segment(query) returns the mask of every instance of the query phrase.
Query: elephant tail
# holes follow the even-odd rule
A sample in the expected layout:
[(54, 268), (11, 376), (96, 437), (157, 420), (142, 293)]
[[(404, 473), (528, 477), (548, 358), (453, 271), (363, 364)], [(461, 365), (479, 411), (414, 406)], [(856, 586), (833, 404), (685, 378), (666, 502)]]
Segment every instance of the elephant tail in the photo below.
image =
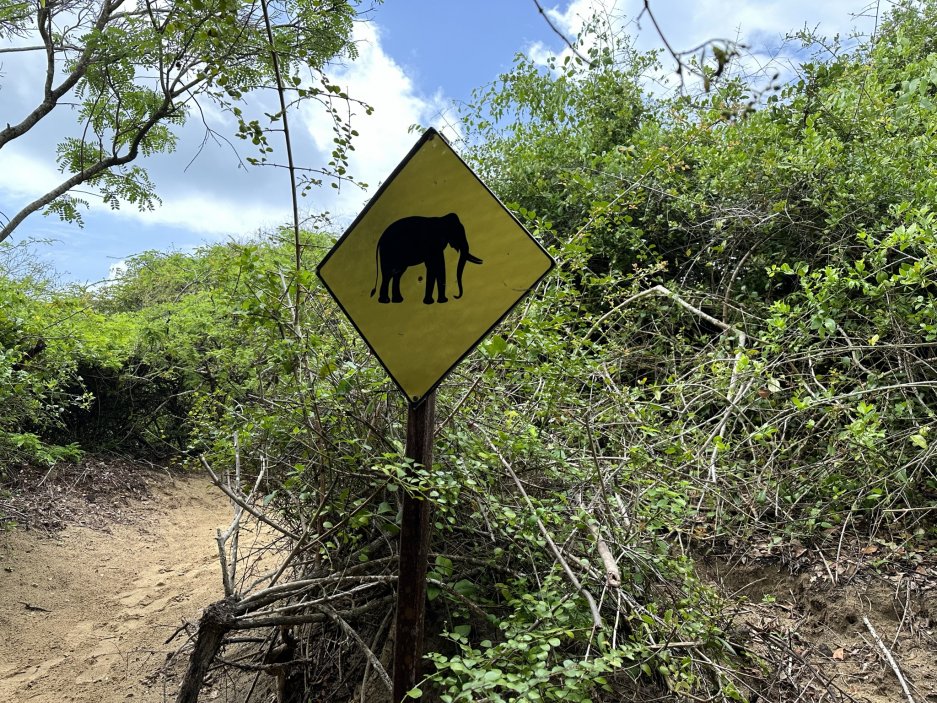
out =
[(370, 297), (374, 296), (377, 289), (380, 272), (380, 263), (379, 256), (380, 246), (380, 242), (376, 245), (375, 252), (375, 281), (374, 286), (370, 293)]

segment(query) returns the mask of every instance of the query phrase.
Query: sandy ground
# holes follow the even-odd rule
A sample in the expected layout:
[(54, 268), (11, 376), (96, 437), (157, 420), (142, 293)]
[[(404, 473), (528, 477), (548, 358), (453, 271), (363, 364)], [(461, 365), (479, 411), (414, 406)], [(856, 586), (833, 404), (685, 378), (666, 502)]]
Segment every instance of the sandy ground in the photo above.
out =
[(164, 643), (185, 620), (196, 621), (202, 608), (222, 595), (214, 532), (230, 520), (229, 504), (219, 491), (202, 479), (167, 478), (150, 484), (150, 494), (128, 523), (93, 528), (71, 525), (53, 535), (19, 529), (0, 533), (0, 701), (51, 703), (79, 702), (96, 703), (127, 702), (152, 703), (173, 699), (181, 666), (165, 668), (166, 659), (186, 641), (182, 635), (170, 644)]

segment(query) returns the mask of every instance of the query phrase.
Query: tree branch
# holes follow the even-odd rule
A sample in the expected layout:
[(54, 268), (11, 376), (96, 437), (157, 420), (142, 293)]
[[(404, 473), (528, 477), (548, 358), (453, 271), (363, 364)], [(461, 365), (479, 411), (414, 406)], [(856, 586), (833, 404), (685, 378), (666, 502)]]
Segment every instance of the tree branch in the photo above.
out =
[(533, 0), (541, 16), (551, 29), (567, 46), (573, 53), (577, 57), (592, 68), (593, 63), (581, 54), (570, 40), (566, 37), (564, 33), (560, 31), (552, 21), (538, 0)]
[(908, 703), (916, 703), (912, 695), (905, 679), (891, 651), (887, 648), (868, 618), (864, 616), (863, 622), (894, 672), (900, 684)]
[[(37, 51), (45, 51), (48, 47), (44, 44), (40, 45), (10, 47), (0, 48), (0, 54), (15, 53)], [(61, 44), (54, 47), (55, 51), (64, 51), (68, 50), (75, 51), (79, 51), (80, 47), (67, 44)]]
[(603, 623), (596, 603), (592, 595), (581, 583), (560, 551), (549, 532), (539, 517), (534, 506), (522, 484), (510, 465), (489, 438), (485, 436), (486, 441), (493, 452), (499, 459), (514, 482), (535, 519), (539, 529), (553, 555), (560, 564), (570, 583), (575, 589), (581, 593), (588, 603), (592, 616), (595, 629), (599, 630), (603, 629)]
[(119, 156), (115, 154), (100, 160), (70, 177), (20, 210), (0, 231), (0, 242), (4, 241), (26, 217), (49, 204), (76, 186), (93, 179), (104, 172), (137, 159), (140, 145), (147, 135), (159, 122), (173, 113), (172, 96), (166, 96), (158, 109), (141, 125), (126, 154)]
[[(55, 69), (55, 49), (49, 30), (51, 25), (52, 15), (45, 2), (39, 9), (38, 18), (39, 32), (43, 39), (47, 57), (47, 66), (43, 101), (19, 123), (0, 130), (0, 149), (9, 142), (21, 136), (27, 132), (54, 109), (59, 99), (72, 89), (85, 74), (95, 55), (96, 50), (93, 44), (88, 43), (69, 74), (58, 87), (53, 88)], [(111, 14), (119, 3), (103, 2), (100, 13), (94, 24), (94, 30), (100, 33), (111, 19)], [(0, 236), (0, 242), (9, 234), (5, 231)]]
[(203, 465), (209, 473), (213, 482), (217, 486), (234, 502), (256, 518), (273, 529), (282, 534), (295, 540), (299, 539), (299, 536), (286, 528), (273, 522), (238, 496), (228, 487), (224, 484), (211, 468), (203, 456), (200, 459)]
[(389, 692), (393, 692), (393, 686), (390, 678), (386, 670), (378, 658), (371, 649), (351, 626), (333, 609), (326, 605), (320, 605), (315, 607), (317, 607), (336, 623), (359, 647), (363, 652), (379, 676)]

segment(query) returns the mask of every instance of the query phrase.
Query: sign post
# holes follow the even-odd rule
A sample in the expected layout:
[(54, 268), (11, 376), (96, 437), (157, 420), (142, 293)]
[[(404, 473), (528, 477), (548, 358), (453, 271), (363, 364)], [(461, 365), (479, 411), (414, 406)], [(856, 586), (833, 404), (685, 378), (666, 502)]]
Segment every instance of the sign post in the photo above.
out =
[[(555, 265), (553, 259), (435, 130), (428, 129), (318, 266), (318, 276), (406, 398), (409, 404), (406, 455), (415, 465), (432, 467), (436, 388), (451, 370), (470, 353)], [(422, 649), (430, 527), (430, 503), (425, 497), (403, 492), (394, 671), (394, 703), (399, 703), (416, 683)]]
[[(403, 701), (407, 692), (417, 684), (417, 674), (422, 651), (425, 612), (426, 578), (431, 529), (431, 505), (429, 501), (412, 495), (404, 491), (400, 537), (399, 569), (393, 674), (393, 702)], [(418, 406), (409, 408), (407, 429), (406, 456), (417, 465), (432, 466), (435, 413), (435, 390)]]

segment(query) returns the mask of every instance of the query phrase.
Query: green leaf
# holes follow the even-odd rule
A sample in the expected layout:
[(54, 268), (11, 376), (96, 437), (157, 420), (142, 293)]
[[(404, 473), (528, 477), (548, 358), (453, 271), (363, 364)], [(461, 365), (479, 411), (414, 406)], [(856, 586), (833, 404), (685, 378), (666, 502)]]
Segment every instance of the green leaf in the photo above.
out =
[(506, 350), (508, 345), (506, 340), (499, 335), (495, 334), (489, 338), (485, 344), (485, 350), (490, 357), (495, 357), (501, 354)]
[(467, 597), (475, 594), (477, 590), (475, 583), (466, 579), (462, 579), (453, 584), (453, 590), (462, 595)]
[(435, 564), (438, 570), (444, 577), (448, 577), (452, 575), (453, 568), (453, 564), (451, 560), (443, 555), (436, 555)]

